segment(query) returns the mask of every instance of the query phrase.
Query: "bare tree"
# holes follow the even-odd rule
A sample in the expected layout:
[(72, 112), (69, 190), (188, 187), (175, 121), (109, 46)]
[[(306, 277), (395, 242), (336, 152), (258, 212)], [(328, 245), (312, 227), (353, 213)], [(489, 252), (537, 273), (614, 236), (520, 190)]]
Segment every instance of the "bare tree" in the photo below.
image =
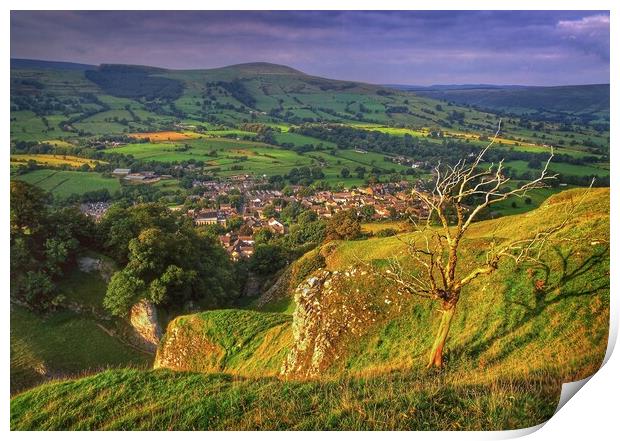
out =
[(501, 130), (501, 119), (490, 143), (469, 161), (463, 159), (453, 166), (437, 166), (434, 170), (433, 189), (427, 192), (414, 189), (412, 196), (419, 199), (428, 211), (428, 215), (421, 223), (415, 222), (414, 238), (406, 242), (408, 252), (418, 268), (419, 272), (405, 271), (397, 258), (390, 259), (390, 267), (384, 274), (394, 282), (400, 291), (440, 302), (441, 320), (429, 355), (427, 367), (441, 367), (443, 362), (443, 351), (462, 288), (478, 277), (491, 274), (496, 270), (501, 259), (509, 258), (518, 263), (528, 260), (536, 260), (539, 256), (543, 245), (549, 236), (563, 227), (566, 221), (560, 225), (535, 232), (528, 238), (497, 243), (493, 242), (488, 246), (485, 263), (459, 272), (459, 248), (464, 237), (474, 221), (490, 206), (513, 197), (524, 197), (530, 190), (547, 186), (548, 181), (557, 177), (549, 173), (548, 167), (553, 155), (553, 149), (538, 177), (513, 189), (506, 187), (511, 178), (506, 176), (503, 160), (496, 164), (485, 164), (484, 156), (495, 142)]

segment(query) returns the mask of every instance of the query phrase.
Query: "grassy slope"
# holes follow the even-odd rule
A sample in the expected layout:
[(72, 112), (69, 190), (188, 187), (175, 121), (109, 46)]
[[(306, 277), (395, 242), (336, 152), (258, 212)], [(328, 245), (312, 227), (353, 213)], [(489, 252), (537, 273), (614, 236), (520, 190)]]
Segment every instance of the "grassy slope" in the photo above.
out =
[[(106, 333), (88, 313), (79, 314), (71, 311), (63, 310), (40, 315), (21, 306), (11, 305), (10, 343), (11, 355), (11, 391), (15, 392), (40, 383), (46, 380), (45, 372), (50, 377), (79, 375), (107, 368), (129, 366), (147, 366), (150, 362), (150, 357), (132, 349)], [(98, 275), (75, 270), (59, 285), (59, 294), (64, 295), (68, 301), (75, 302), (88, 307), (101, 307), (101, 301), (105, 292), (105, 284)], [(101, 322), (108, 329), (114, 328), (114, 322)]]
[(155, 367), (165, 367), (182, 371), (221, 372), (242, 373), (246, 375), (273, 375), (278, 373), (291, 340), (290, 324), (291, 315), (272, 313), (262, 313), (240, 310), (217, 310), (175, 318), (168, 326), (166, 334), (160, 344), (155, 362)]
[[(12, 399), (12, 429), (43, 428), (105, 428), (152, 429), (231, 428), (448, 429), (505, 429), (535, 425), (550, 417), (556, 405), (561, 384), (593, 373), (601, 363), (607, 343), (609, 296), (609, 258), (606, 246), (609, 242), (609, 189), (592, 190), (567, 226), (553, 239), (542, 259), (552, 269), (546, 279), (544, 268), (517, 268), (505, 263), (492, 277), (479, 280), (463, 291), (447, 347), (448, 367), (441, 373), (429, 373), (421, 369), (437, 318), (432, 305), (411, 299), (400, 313), (369, 328), (367, 333), (349, 344), (323, 381), (284, 381), (269, 377), (256, 380), (250, 367), (251, 380), (216, 374), (174, 373), (167, 371), (111, 371), (79, 380), (47, 384)], [(484, 258), (479, 251), (492, 232), (499, 238), (527, 234), (538, 226), (563, 221), (565, 208), (584, 194), (582, 190), (573, 190), (557, 195), (530, 214), (475, 224), (466, 245), (473, 252), (462, 256), (465, 263)], [(242, 313), (218, 310), (212, 318), (201, 314), (199, 329), (229, 349), (270, 327), (268, 316), (261, 312)], [(348, 268), (357, 256), (379, 262), (402, 251), (405, 244), (394, 237), (332, 244), (325, 250), (329, 270)], [(264, 366), (274, 354), (253, 350), (251, 346), (230, 352), (229, 360), (239, 360), (238, 366)], [(226, 342), (231, 330), (244, 335)], [(532, 289), (537, 280), (544, 280), (542, 290)]]
[(526, 384), (517, 380), (495, 380), (485, 384), (466, 384), (453, 375), (436, 376), (400, 375), (367, 379), (341, 379), (337, 381), (282, 381), (272, 377), (246, 379), (225, 374), (177, 373), (165, 370), (142, 371), (124, 369), (109, 371), (79, 380), (45, 385), (13, 399), (11, 403), (11, 430), (312, 430), (497, 430), (519, 428), (545, 421), (553, 414), (558, 400), (559, 385), (537, 381)]
[[(609, 297), (609, 189), (593, 189), (567, 226), (549, 241), (540, 265), (525, 265), (516, 269), (510, 262), (504, 262), (492, 277), (479, 279), (463, 290), (448, 343), (450, 363), (459, 363), (467, 370), (480, 368), (502, 372), (530, 372), (552, 368), (565, 379), (580, 378), (594, 372), (602, 360), (607, 342)], [(425, 350), (433, 339), (432, 331), (439, 318), (433, 306), (422, 301), (412, 301), (404, 313), (368, 335), (365, 340), (356, 342), (355, 353), (343, 363), (350, 369), (362, 372), (388, 370), (419, 365), (424, 362)], [(484, 249), (492, 234), (499, 240), (529, 235), (542, 225), (552, 225), (562, 222), (566, 208), (583, 194), (583, 190), (569, 190), (551, 198), (538, 209), (527, 214), (474, 224), (465, 246), (471, 251), (462, 256), (462, 270), (484, 258)], [(402, 239), (407, 239), (408, 234), (398, 238), (372, 239), (364, 242), (342, 242), (326, 260), (331, 270), (345, 268), (358, 256), (380, 262), (392, 256), (404, 255)], [(538, 291), (533, 287), (539, 280), (544, 284)], [(432, 326), (419, 326), (420, 321)]]

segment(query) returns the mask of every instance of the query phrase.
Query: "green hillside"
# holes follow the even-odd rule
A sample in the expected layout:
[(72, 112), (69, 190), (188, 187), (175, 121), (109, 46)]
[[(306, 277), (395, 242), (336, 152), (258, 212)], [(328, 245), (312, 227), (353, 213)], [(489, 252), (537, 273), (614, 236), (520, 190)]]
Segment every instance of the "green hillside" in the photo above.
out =
[[(137, 171), (159, 169), (161, 174), (172, 174), (175, 164), (198, 164), (197, 174), (219, 177), (242, 174), (286, 177), (294, 168), (320, 168), (322, 173), (310, 181), (335, 186), (362, 186), (370, 179), (380, 182), (425, 179), (433, 162), (455, 162), (485, 145), (496, 130), (502, 112), (511, 115), (502, 119), (502, 128), (492, 160), (499, 161), (503, 157), (517, 166), (513, 167), (514, 179), (526, 179), (548, 156), (552, 145), (555, 151), (554, 165), (566, 185), (587, 186), (591, 176), (598, 176), (597, 185), (607, 186), (609, 171), (609, 128), (604, 123), (605, 87), (559, 88), (532, 91), (524, 104), (519, 104), (523, 97), (516, 92), (503, 98), (504, 107), (491, 107), (485, 112), (467, 102), (443, 101), (420, 93), (369, 84), (316, 77), (286, 66), (264, 63), (251, 63), (211, 69), (172, 70), (146, 66), (111, 65), (91, 66), (29, 60), (13, 60), (11, 70), (11, 153), (16, 154), (67, 154), (109, 162), (82, 179), (88, 184), (104, 184), (100, 173), (119, 168), (132, 168)], [(74, 192), (73, 178), (54, 192), (59, 201)], [(540, 111), (524, 113), (514, 110), (522, 106), (538, 106), (537, 101), (544, 102)], [(38, 176), (21, 169), (21, 179), (38, 181)], [(168, 139), (156, 137), (162, 132), (187, 135)], [(426, 166), (414, 170), (403, 158)], [(360, 167), (367, 169), (362, 178), (352, 171)], [(144, 144), (136, 134), (142, 134), (152, 141)], [(112, 181), (104, 183), (111, 193), (115, 189)], [(345, 179), (340, 174), (345, 167), (351, 172)], [(364, 157), (354, 151), (360, 148), (368, 152)], [(53, 166), (47, 165), (41, 173), (48, 173)]]
[[(577, 205), (563, 229), (551, 236), (538, 264), (516, 267), (505, 261), (491, 277), (478, 279), (463, 291), (447, 344), (447, 367), (439, 372), (423, 369), (438, 317), (433, 304), (398, 295), (391, 286), (359, 262), (368, 262), (379, 268), (391, 257), (399, 257), (404, 266), (410, 265), (406, 255), (408, 233), (393, 237), (329, 243), (303, 260), (323, 263), (320, 271), (312, 264), (296, 263), (297, 269), (282, 283), (278, 293), (256, 304), (253, 311), (223, 310), (182, 317), (171, 323), (159, 350), (158, 365), (188, 372), (121, 370), (113, 370), (76, 380), (52, 382), (15, 396), (11, 402), (11, 429), (444, 429), (496, 430), (532, 426), (548, 419), (556, 407), (561, 383), (586, 377), (597, 371), (606, 350), (609, 314), (609, 189), (580, 190), (561, 192), (530, 213), (475, 224), (463, 246), (462, 271), (484, 259), (484, 250), (493, 236), (500, 241), (528, 235), (539, 226), (563, 223), (568, 209)], [(286, 354), (285, 364), (297, 363), (296, 375), (275, 377)], [(295, 311), (291, 323), (289, 302), (304, 302), (304, 309)], [(299, 279), (308, 281), (291, 290)]]
[[(288, 67), (267, 63), (251, 63), (214, 69), (194, 70), (169, 70), (140, 66), (107, 65), (69, 69), (50, 63), (24, 62), (12, 65), (12, 140), (41, 138), (48, 132), (58, 134), (65, 138), (74, 138), (89, 134), (141, 131), (157, 127), (169, 127), (175, 122), (184, 121), (188, 124), (214, 123), (232, 126), (249, 121), (290, 125), (312, 122), (334, 122), (348, 124), (370, 123), (379, 126), (421, 128), (438, 128), (485, 133), (493, 130), (497, 121), (496, 115), (463, 106), (438, 101), (441, 97), (427, 97), (420, 94), (368, 84), (315, 77)], [(507, 136), (543, 143), (562, 141), (567, 133), (558, 133), (559, 125), (542, 139), (539, 130), (525, 131), (517, 118), (504, 121), (504, 131)], [(33, 116), (22, 112), (36, 109), (38, 117), (58, 117), (72, 122), (72, 127), (60, 131), (59, 120), (34, 133), (21, 131), (22, 120)], [(579, 90), (579, 102), (593, 102), (601, 109), (605, 109), (605, 101), (600, 99), (604, 91), (595, 88)], [(559, 97), (553, 94), (553, 102), (560, 102), (564, 112), (571, 103), (577, 107), (575, 93), (571, 89)], [(579, 143), (607, 135), (591, 130), (573, 132), (575, 137), (564, 141), (575, 140)]]

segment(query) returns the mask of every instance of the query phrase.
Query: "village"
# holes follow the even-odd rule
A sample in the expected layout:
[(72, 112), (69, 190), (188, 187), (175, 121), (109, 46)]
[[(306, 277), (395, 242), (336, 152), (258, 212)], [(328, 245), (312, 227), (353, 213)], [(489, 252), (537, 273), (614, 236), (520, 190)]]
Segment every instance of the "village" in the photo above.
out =
[(314, 212), (318, 218), (329, 219), (338, 211), (353, 210), (359, 213), (365, 212), (369, 221), (376, 221), (426, 215), (423, 205), (411, 200), (411, 183), (406, 181), (395, 183), (382, 183), (362, 188), (355, 188), (339, 191), (323, 190), (308, 195), (304, 186), (288, 186), (285, 191), (255, 189), (257, 183), (249, 174), (220, 181), (195, 182), (194, 185), (206, 189), (200, 198), (207, 201), (216, 201), (218, 196), (232, 194), (240, 195), (239, 204), (235, 205), (228, 203), (212, 204), (207, 208), (187, 210), (186, 215), (192, 218), (196, 225), (219, 225), (226, 228), (232, 219), (242, 219), (242, 226), (237, 229), (245, 234), (229, 231), (219, 237), (220, 242), (234, 260), (250, 257), (254, 251), (254, 243), (253, 234), (265, 228), (278, 237), (288, 232), (287, 226), (279, 217), (280, 212), (289, 204), (297, 203), (304, 209)]
[[(219, 241), (233, 260), (248, 258), (253, 255), (255, 246), (254, 233), (264, 229), (268, 230), (275, 236), (283, 236), (289, 231), (285, 221), (280, 218), (280, 214), (287, 205), (297, 203), (301, 209), (313, 211), (318, 219), (328, 219), (340, 211), (354, 210), (368, 221), (394, 220), (411, 216), (425, 216), (424, 205), (411, 199), (412, 185), (421, 186), (421, 182), (414, 183), (407, 181), (388, 183), (379, 183), (364, 187), (334, 191), (330, 190), (310, 191), (305, 186), (291, 185), (281, 190), (265, 189), (266, 179), (245, 174), (210, 180), (195, 180), (192, 184), (195, 194), (188, 195), (184, 204), (169, 207), (171, 210), (180, 212), (190, 218), (196, 226), (219, 226), (218, 231), (227, 231), (219, 236)], [(111, 204), (106, 202), (81, 203), (81, 211), (99, 221)], [(114, 170), (114, 174), (123, 179), (132, 181), (141, 177), (140, 181), (163, 178), (145, 172), (133, 173), (129, 170)], [(232, 197), (235, 202), (227, 201)]]

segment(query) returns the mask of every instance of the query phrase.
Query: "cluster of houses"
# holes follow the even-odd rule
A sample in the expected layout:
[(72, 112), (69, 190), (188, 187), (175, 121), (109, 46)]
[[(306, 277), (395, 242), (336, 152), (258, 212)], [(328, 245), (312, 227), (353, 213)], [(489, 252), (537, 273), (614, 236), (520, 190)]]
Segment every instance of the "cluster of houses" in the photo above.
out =
[(192, 209), (188, 210), (187, 215), (194, 219), (194, 223), (197, 225), (214, 225), (216, 224), (225, 226), (230, 219), (239, 215), (235, 207), (230, 204), (221, 204), (218, 210), (208, 209), (194, 210)]
[(387, 183), (377, 184), (366, 188), (347, 190), (338, 192), (328, 191), (320, 191), (308, 196), (299, 194), (300, 186), (292, 186), (292, 193), (287, 196), (278, 191), (251, 191), (246, 193), (246, 199), (245, 213), (255, 215), (260, 218), (265, 217), (264, 211), (273, 208), (277, 212), (281, 210), (279, 200), (287, 203), (298, 202), (306, 209), (313, 211), (321, 218), (329, 218), (339, 211), (354, 209), (358, 211), (365, 206), (372, 206), (374, 210), (373, 219), (378, 220), (391, 218), (395, 213), (399, 215), (412, 214), (425, 215), (423, 206), (412, 203), (410, 195), (411, 183), (404, 181), (399, 183)]
[(429, 166), (428, 162), (426, 162), (416, 161), (410, 158), (403, 156), (393, 156), (395, 157), (390, 157), (390, 160), (394, 163), (395, 163), (415, 169), (422, 168), (420, 167), (425, 168)]
[(373, 207), (372, 219), (378, 220), (407, 215), (426, 216), (425, 207), (421, 204), (411, 200), (411, 183), (406, 181), (395, 183), (383, 183), (364, 188), (341, 191), (318, 191), (311, 195), (304, 194), (301, 186), (291, 186), (289, 191), (270, 190), (256, 189), (251, 180), (245, 179), (228, 180), (222, 182), (208, 181), (194, 184), (205, 189), (201, 197), (213, 201), (221, 194), (239, 194), (244, 202), (239, 209), (231, 204), (220, 204), (218, 208), (205, 208), (198, 210), (188, 210), (187, 215), (191, 217), (196, 225), (219, 225), (226, 227), (233, 218), (242, 219), (242, 225), (239, 229), (243, 234), (230, 232), (220, 236), (220, 242), (234, 260), (249, 257), (254, 253), (253, 234), (262, 229), (268, 229), (275, 235), (285, 235), (288, 228), (276, 217), (286, 205), (295, 202), (316, 213), (319, 218), (331, 218), (336, 212), (353, 209), (359, 211), (368, 205)]

